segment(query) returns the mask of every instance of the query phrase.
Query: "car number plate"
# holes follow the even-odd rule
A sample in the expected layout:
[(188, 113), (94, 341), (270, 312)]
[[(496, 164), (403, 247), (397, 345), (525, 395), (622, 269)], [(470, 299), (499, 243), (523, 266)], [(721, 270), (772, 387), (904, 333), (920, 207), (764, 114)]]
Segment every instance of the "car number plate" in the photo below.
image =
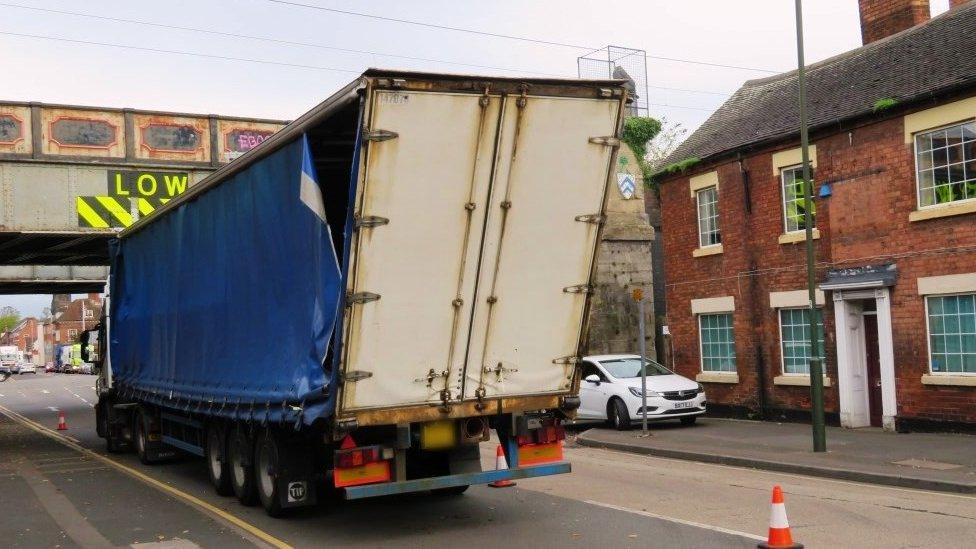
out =
[(677, 402), (673, 405), (675, 409), (689, 408), (693, 407), (693, 402), (687, 401), (689, 402)]

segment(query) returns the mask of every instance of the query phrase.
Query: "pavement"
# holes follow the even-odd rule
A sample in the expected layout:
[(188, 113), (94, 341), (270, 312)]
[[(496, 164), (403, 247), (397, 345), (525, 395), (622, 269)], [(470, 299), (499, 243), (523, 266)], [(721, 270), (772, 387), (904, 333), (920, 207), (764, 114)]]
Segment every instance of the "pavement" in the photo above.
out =
[(579, 434), (576, 441), (579, 445), (649, 455), (878, 484), (959, 493), (976, 493), (976, 436), (961, 434), (912, 433), (902, 434), (887, 432), (880, 429), (850, 429), (827, 426), (827, 453), (813, 453), (811, 427), (807, 424), (700, 418), (698, 423), (690, 427), (669, 422), (649, 424), (650, 436), (640, 437), (640, 426), (627, 432), (596, 428)]

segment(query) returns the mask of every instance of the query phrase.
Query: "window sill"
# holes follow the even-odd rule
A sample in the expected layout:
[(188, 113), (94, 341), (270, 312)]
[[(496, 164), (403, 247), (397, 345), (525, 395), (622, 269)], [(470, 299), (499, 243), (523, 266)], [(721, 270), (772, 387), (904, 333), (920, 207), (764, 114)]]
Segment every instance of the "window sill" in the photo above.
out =
[(723, 244), (714, 245), (693, 249), (693, 257), (701, 257), (719, 254), (722, 254), (724, 250)]
[(937, 206), (929, 207), (910, 212), (908, 221), (912, 222), (972, 213), (976, 212), (976, 200), (966, 200), (953, 203), (949, 203)]
[[(804, 242), (806, 239), (806, 231), (793, 231), (793, 232), (782, 234), (778, 237), (779, 244), (794, 244), (800, 242)], [(820, 232), (818, 228), (813, 228), (812, 233), (812, 237), (815, 241), (820, 238)]]
[(695, 379), (697, 382), (708, 383), (738, 384), (739, 380), (737, 373), (729, 372), (702, 372), (697, 375)]
[[(773, 381), (774, 385), (797, 386), (801, 386), (810, 387), (810, 375), (794, 374), (792, 375), (784, 375), (776, 376)], [(831, 379), (824, 375), (824, 387), (831, 387)]]
[(921, 381), (923, 385), (956, 386), (971, 386), (976, 387), (976, 375), (971, 376), (963, 375), (925, 374), (921, 376)]

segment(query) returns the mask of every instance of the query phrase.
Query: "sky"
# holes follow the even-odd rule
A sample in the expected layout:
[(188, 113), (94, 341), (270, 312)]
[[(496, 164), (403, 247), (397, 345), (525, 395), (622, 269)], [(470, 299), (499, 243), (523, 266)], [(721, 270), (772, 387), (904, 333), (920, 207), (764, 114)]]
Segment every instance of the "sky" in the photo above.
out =
[[(371, 67), (485, 74), (577, 77), (577, 57), (609, 44), (647, 51), (650, 113), (694, 131), (743, 81), (796, 68), (794, 2), (790, 0), (622, 0), (613, 3), (587, 0), (495, 0), (487, 3), (458, 0), (364, 0), (352, 3), (335, 0), (172, 0), (161, 2), (47, 0), (0, 0), (0, 100), (137, 108), (292, 120)], [(805, 52), (808, 64), (860, 46), (857, 0), (806, 0), (804, 7)], [(0, 296), (0, 306), (13, 305), (25, 315), (36, 315), (50, 303), (50, 296)], [(405, 21), (532, 39), (520, 40), (413, 24)], [(402, 20), (392, 21), (321, 10), (315, 6)], [(947, 10), (949, 0), (931, 0), (933, 15)]]

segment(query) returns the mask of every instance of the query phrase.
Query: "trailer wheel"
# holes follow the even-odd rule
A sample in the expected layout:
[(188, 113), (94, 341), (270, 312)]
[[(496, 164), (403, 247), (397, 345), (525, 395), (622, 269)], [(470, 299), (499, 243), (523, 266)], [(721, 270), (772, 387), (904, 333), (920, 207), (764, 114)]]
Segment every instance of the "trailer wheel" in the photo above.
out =
[(227, 454), (227, 442), (226, 429), (218, 423), (214, 423), (208, 426), (205, 450), (210, 480), (217, 493), (222, 496), (227, 496), (235, 494), (231, 483), (231, 469)]
[(255, 483), (259, 498), (267, 514), (272, 517), (282, 517), (287, 510), (282, 508), (278, 477), (280, 472), (282, 447), (278, 440), (271, 431), (266, 429), (262, 432), (255, 445), (254, 464), (254, 473)]
[(248, 506), (253, 505), (257, 502), (257, 492), (254, 479), (255, 478), (252, 458), (253, 454), (253, 442), (242, 423), (238, 423), (234, 426), (227, 444), (230, 464), (230, 475), (233, 492), (241, 503)]
[(140, 460), (143, 464), (150, 465), (158, 462), (151, 457), (149, 449), (149, 442), (147, 430), (145, 414), (140, 407), (134, 415), (134, 423), (135, 445), (137, 454)]

